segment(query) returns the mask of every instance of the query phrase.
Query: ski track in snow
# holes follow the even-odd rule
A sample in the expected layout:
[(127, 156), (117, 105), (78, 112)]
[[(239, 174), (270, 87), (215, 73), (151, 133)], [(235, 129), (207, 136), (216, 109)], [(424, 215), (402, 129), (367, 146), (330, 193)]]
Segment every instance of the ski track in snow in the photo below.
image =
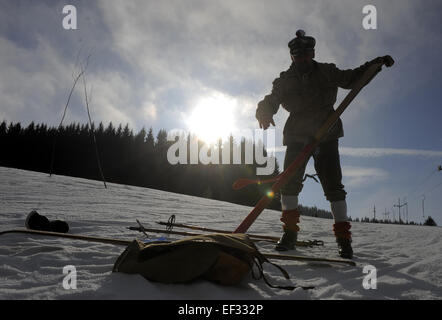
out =
[[(8, 234), (0, 236), (0, 299), (223, 299), (442, 299), (442, 293), (442, 228), (430, 227), (353, 223), (353, 246), (358, 267), (324, 263), (311, 263), (288, 261), (275, 261), (289, 272), (293, 284), (303, 286), (316, 286), (313, 290), (298, 289), (291, 291), (270, 288), (261, 280), (255, 280), (249, 275), (239, 286), (225, 287), (201, 280), (190, 284), (169, 285), (151, 282), (138, 275), (112, 273), (113, 264), (125, 247), (121, 246), (22, 234)], [(0, 231), (24, 227), (24, 220), (29, 210), (36, 209), (50, 219), (61, 219), (69, 222), (70, 233), (126, 239), (141, 238), (141, 234), (125, 227), (137, 225), (135, 219), (139, 219), (146, 227), (162, 229), (154, 221), (167, 221), (171, 214), (176, 214), (176, 222), (228, 230), (234, 230), (252, 208), (234, 204), (150, 189), (109, 183), (106, 190), (100, 181), (60, 176), (50, 177), (46, 174), (0, 167)], [(300, 248), (290, 253), (300, 255), (323, 256), (338, 258), (332, 230), (332, 220), (301, 216), (299, 239), (322, 239), (325, 243), (324, 247)], [(280, 235), (279, 212), (265, 209), (248, 232), (269, 235)], [(366, 264), (377, 267), (377, 289), (364, 290), (362, 283), (365, 276), (362, 269)], [(62, 285), (65, 265), (75, 265), (77, 272), (77, 289), (65, 290)], [(289, 284), (276, 268), (266, 263), (265, 268), (272, 283)], [(260, 241), (257, 246), (264, 251), (272, 251), (274, 245)]]

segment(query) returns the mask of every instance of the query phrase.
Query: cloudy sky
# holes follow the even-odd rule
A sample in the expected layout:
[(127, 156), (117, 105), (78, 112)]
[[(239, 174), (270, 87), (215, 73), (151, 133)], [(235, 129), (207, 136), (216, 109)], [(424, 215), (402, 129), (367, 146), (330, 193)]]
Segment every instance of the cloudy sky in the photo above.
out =
[[(408, 202), (409, 219), (422, 222), (422, 199), (425, 194), (425, 215), (431, 215), (442, 225), (442, 171), (437, 171), (437, 166), (442, 164), (442, 112), (439, 75), (442, 71), (440, 59), (442, 52), (440, 20), (442, 3), (438, 1), (396, 0), (392, 1), (273, 1), (243, 0), (119, 1), (113, 0), (91, 1), (40, 1), (0, 0), (0, 119), (27, 124), (32, 121), (57, 125), (60, 121), (64, 105), (80, 61), (90, 54), (86, 77), (92, 100), (92, 117), (95, 122), (128, 123), (135, 130), (152, 127), (156, 133), (160, 129), (194, 129), (205, 122), (202, 133), (209, 128), (220, 134), (233, 130), (258, 128), (254, 115), (257, 102), (270, 91), (272, 80), (291, 65), (287, 45), (300, 27), (317, 39), (316, 61), (332, 62), (342, 69), (353, 68), (380, 55), (390, 54), (397, 61), (393, 68), (383, 70), (369, 86), (363, 90), (343, 116), (345, 137), (340, 140), (344, 182), (348, 194), (349, 214), (353, 217), (373, 216), (374, 204), (379, 218), (385, 210), (399, 218), (394, 204)], [(319, 185), (308, 181), (299, 200), (305, 205), (329, 209)], [(80, 86), (74, 93), (65, 122), (88, 122)], [(283, 157), (282, 128), (289, 114), (281, 109), (276, 116), (276, 156), (280, 163)], [(369, 4), (377, 8), (377, 30), (364, 30), (362, 8)], [(77, 10), (77, 30), (63, 29), (64, 5), (74, 5)], [(313, 173), (313, 165), (309, 162), (308, 172)], [(346, 94), (342, 89), (339, 98)]]

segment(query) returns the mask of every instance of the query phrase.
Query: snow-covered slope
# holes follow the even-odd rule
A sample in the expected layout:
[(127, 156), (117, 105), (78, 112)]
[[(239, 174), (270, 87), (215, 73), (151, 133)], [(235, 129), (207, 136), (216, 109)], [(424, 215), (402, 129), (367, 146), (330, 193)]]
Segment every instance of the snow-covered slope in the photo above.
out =
[[(278, 261), (291, 275), (293, 284), (315, 286), (314, 290), (305, 291), (301, 289), (290, 291), (269, 288), (263, 281), (248, 278), (238, 287), (225, 287), (202, 281), (187, 285), (168, 285), (149, 282), (140, 276), (112, 273), (112, 266), (124, 247), (71, 240), (19, 234), (0, 235), (0, 299), (277, 299), (442, 299), (442, 229), (434, 227), (406, 226), (353, 223), (354, 248), (357, 267), (287, 261)], [(250, 208), (233, 204), (138, 187), (110, 184), (107, 191), (100, 182), (61, 176), (49, 177), (45, 174), (0, 167), (0, 230), (23, 227), (26, 215), (32, 208), (52, 219), (62, 219), (69, 222), (71, 233), (128, 239), (140, 237), (139, 233), (125, 229), (136, 224), (135, 219), (139, 219), (147, 226), (158, 228), (154, 221), (165, 220), (175, 213), (177, 222), (233, 230), (249, 212)], [(325, 247), (299, 248), (294, 254), (337, 257), (336, 246), (332, 233), (332, 220), (302, 217), (300, 239), (320, 239), (325, 241)], [(271, 235), (280, 235), (279, 211), (265, 210), (249, 231), (255, 233)], [(77, 289), (65, 290), (62, 284), (64, 276), (63, 267), (67, 265), (74, 265), (77, 271)], [(363, 289), (364, 274), (363, 269), (367, 264), (377, 268), (377, 289)], [(287, 284), (277, 269), (271, 266), (266, 267), (274, 283)], [(274, 245), (262, 242), (257, 245), (264, 251), (271, 251)]]

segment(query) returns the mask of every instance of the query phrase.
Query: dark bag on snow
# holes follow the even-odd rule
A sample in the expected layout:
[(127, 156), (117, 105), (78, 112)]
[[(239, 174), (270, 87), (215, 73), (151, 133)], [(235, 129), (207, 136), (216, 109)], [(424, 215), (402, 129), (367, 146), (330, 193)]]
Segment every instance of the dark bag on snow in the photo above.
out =
[[(138, 240), (134, 240), (119, 257), (114, 265), (113, 271), (131, 274), (139, 274), (151, 281), (171, 284), (176, 283), (184, 283), (201, 278), (225, 285), (235, 285), (241, 282), (243, 278), (251, 272), (254, 279), (263, 278), (269, 286), (286, 289), (295, 289), (291, 286), (274, 286), (269, 283), (264, 275), (262, 265), (265, 262), (271, 263), (259, 251), (246, 234), (225, 234), (217, 233), (190, 237), (181, 240), (170, 242), (144, 243)], [(290, 279), (287, 272), (279, 266), (272, 264), (280, 269), (286, 279)], [(257, 266), (258, 274), (256, 274), (253, 265)]]

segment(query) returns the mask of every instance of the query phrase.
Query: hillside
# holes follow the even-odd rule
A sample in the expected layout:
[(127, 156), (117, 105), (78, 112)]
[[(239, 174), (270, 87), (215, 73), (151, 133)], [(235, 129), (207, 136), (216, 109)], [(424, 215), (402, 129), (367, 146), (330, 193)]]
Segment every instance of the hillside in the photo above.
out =
[[(111, 273), (112, 265), (125, 247), (111, 245), (27, 235), (0, 235), (0, 299), (223, 299), (442, 299), (442, 228), (432, 227), (353, 223), (353, 229), (356, 267), (286, 261), (277, 262), (291, 274), (293, 284), (315, 286), (314, 290), (305, 291), (301, 289), (290, 291), (269, 288), (263, 281), (248, 278), (238, 287), (225, 287), (202, 281), (187, 285), (167, 285), (149, 282), (140, 276)], [(170, 215), (176, 215), (177, 222), (233, 230), (249, 212), (251, 208), (229, 203), (160, 191), (152, 189), (112, 184), (106, 190), (99, 181), (59, 176), (50, 177), (46, 174), (0, 167), (0, 220), (1, 230), (23, 227), (24, 219), (30, 210), (35, 209), (52, 219), (63, 219), (70, 223), (71, 233), (128, 239), (142, 236), (125, 228), (136, 225), (135, 219), (140, 219), (146, 226), (159, 227), (153, 223), (159, 220), (167, 221)], [(294, 253), (302, 255), (337, 257), (336, 248), (332, 232), (332, 220), (309, 217), (302, 217), (300, 239), (322, 239), (325, 243), (325, 247), (301, 248)], [(271, 235), (279, 235), (281, 229), (278, 211), (264, 210), (249, 232)], [(62, 285), (64, 265), (74, 265), (77, 269), (77, 290), (65, 290)], [(365, 290), (362, 285), (364, 265), (374, 265), (377, 269), (377, 289)], [(275, 283), (287, 284), (276, 268), (267, 265), (266, 269)], [(257, 245), (263, 251), (272, 251), (272, 244), (262, 242)]]

